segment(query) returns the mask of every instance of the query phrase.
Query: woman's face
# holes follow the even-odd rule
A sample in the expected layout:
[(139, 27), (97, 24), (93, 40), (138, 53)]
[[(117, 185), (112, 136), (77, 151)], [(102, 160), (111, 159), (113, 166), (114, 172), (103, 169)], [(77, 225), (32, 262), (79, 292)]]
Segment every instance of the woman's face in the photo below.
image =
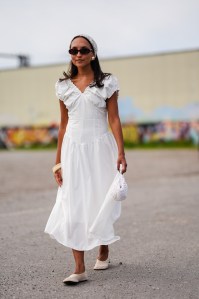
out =
[[(75, 55), (71, 55), (71, 59), (73, 64), (78, 68), (79, 67), (84, 67), (91, 63), (92, 57), (94, 57), (94, 53), (92, 52), (91, 52), (87, 54), (82, 54), (79, 52)], [(86, 48), (91, 50), (91, 47), (88, 41), (85, 39), (81, 37), (78, 37), (73, 40), (71, 44), (71, 49), (76, 49), (80, 50), (82, 48)]]

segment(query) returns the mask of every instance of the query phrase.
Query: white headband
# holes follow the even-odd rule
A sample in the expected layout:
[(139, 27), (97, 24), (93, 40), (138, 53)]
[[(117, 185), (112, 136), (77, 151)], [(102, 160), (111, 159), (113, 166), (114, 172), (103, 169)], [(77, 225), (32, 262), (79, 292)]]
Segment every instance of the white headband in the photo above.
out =
[(94, 54), (96, 57), (98, 49), (97, 46), (96, 42), (89, 36), (84, 34), (80, 34), (80, 35), (75, 36), (78, 37), (83, 37), (87, 39), (91, 44), (94, 50)]

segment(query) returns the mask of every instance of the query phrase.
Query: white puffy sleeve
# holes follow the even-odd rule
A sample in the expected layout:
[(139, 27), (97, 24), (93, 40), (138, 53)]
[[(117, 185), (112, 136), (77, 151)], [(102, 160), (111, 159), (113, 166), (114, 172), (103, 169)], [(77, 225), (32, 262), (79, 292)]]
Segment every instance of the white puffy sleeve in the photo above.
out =
[(61, 100), (63, 100), (63, 99), (62, 97), (64, 92), (63, 88), (63, 84), (60, 84), (62, 83), (58, 80), (55, 84), (55, 93), (57, 98)]
[(78, 92), (70, 82), (69, 80), (65, 80), (61, 81), (58, 80), (55, 84), (55, 92), (56, 96), (59, 100), (63, 101), (65, 105), (67, 108), (71, 108), (73, 106), (80, 95)]
[(115, 93), (113, 92), (118, 92), (120, 90), (118, 82), (118, 80), (115, 76), (111, 75), (109, 76), (111, 77), (107, 77), (104, 82), (105, 90), (106, 88), (107, 98), (109, 98)]
[(96, 96), (95, 98), (90, 97), (91, 101), (94, 102), (96, 106), (101, 107), (106, 107), (106, 100), (111, 97), (114, 93), (115, 92), (119, 91), (119, 86), (118, 81), (116, 77), (112, 75), (108, 75), (110, 76), (105, 77), (103, 81), (104, 86), (99, 88), (100, 87), (95, 86), (90, 88), (88, 91)]
[(58, 81), (56, 81), (55, 86), (55, 93), (57, 98), (60, 99), (61, 99), (62, 94), (61, 91), (60, 86), (60, 82)]

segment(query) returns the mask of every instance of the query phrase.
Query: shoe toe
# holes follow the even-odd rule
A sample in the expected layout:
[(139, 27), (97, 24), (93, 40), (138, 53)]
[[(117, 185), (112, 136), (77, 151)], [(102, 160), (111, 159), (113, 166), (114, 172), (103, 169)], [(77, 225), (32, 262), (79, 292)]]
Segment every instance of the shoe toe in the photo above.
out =
[(105, 261), (101, 261), (98, 259), (97, 258), (96, 263), (93, 269), (96, 270), (104, 270), (108, 268), (109, 267), (109, 263), (108, 259)]
[(70, 285), (79, 283), (80, 282), (86, 281), (88, 278), (86, 273), (84, 272), (85, 273), (77, 274), (73, 274), (63, 280), (63, 283)]

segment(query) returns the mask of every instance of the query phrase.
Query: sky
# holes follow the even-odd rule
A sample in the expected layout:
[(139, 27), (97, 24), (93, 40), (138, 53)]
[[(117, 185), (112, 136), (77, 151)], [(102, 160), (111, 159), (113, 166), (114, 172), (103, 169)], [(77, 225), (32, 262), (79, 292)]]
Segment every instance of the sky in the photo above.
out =
[[(83, 33), (92, 36), (97, 43), (99, 49), (98, 56), (103, 59), (106, 58), (121, 57), (156, 53), (199, 49), (199, 0), (5, 0), (0, 0), (0, 54), (17, 54), (28, 55), (30, 58), (30, 64), (34, 66), (65, 63), (69, 60), (68, 48), (71, 40), (75, 35)], [(0, 55), (0, 69), (13, 68), (18, 67), (18, 61), (14, 58), (3, 58)]]

